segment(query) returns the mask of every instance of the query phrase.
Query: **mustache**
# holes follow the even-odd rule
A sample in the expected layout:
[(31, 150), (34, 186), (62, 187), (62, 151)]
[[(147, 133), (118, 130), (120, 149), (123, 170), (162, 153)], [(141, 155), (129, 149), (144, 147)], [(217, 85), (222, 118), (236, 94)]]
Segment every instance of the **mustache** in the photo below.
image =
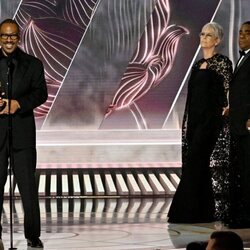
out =
[(3, 42), (3, 44), (10, 44), (14, 45), (15, 43), (16, 42), (11, 42), (5, 41), (7, 42)]

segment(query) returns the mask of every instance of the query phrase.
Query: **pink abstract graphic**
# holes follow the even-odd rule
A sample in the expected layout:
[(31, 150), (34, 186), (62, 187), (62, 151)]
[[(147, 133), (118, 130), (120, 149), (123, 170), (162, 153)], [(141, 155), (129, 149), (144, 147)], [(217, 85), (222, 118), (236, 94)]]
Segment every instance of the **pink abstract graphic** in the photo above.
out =
[(141, 98), (153, 88), (157, 86), (167, 75), (171, 71), (176, 55), (178, 44), (180, 39), (184, 34), (188, 34), (189, 32), (186, 28), (174, 24), (169, 26), (170, 9), (168, 0), (159, 0), (157, 3), (145, 30), (139, 42), (135, 53), (132, 59), (129, 63), (125, 72), (121, 80), (120, 86), (106, 112), (105, 119), (114, 111), (115, 111), (127, 108), (131, 111), (137, 123), (138, 128), (147, 128), (147, 124), (141, 112), (135, 102)]
[(84, 35), (93, 15), (97, 0), (70, 0), (60, 1), (56, 0), (52, 1), (38, 0), (34, 1), (30, 0), (23, 0), (16, 14), (15, 18), (21, 29), (21, 46), (26, 52), (39, 58), (43, 61), (48, 89), (49, 95), (48, 99), (45, 104), (44, 104), (35, 110), (35, 115), (37, 119), (38, 117), (41, 125), (52, 106), (55, 99), (68, 71), (78, 47), (81, 40)]

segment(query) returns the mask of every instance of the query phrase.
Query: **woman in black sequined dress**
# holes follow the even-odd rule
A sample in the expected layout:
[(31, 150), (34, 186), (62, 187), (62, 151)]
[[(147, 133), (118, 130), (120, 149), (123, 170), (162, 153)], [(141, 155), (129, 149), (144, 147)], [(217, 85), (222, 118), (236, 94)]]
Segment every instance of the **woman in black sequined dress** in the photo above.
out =
[(216, 52), (216, 48), (222, 39), (223, 33), (221, 26), (213, 22), (205, 25), (200, 34), (200, 43), (204, 58), (194, 63), (188, 85), (188, 93), (184, 115), (182, 133), (182, 173), (181, 180), (174, 197), (168, 214), (169, 218), (168, 222), (175, 223), (202, 223), (211, 222), (217, 220), (223, 220), (224, 212), (222, 193), (225, 191), (223, 186), (227, 179), (227, 169), (225, 176), (223, 173), (228, 166), (229, 162), (229, 141), (225, 135), (228, 136), (228, 130), (225, 125), (224, 115), (227, 110), (227, 93), (232, 73), (232, 63), (227, 57)]

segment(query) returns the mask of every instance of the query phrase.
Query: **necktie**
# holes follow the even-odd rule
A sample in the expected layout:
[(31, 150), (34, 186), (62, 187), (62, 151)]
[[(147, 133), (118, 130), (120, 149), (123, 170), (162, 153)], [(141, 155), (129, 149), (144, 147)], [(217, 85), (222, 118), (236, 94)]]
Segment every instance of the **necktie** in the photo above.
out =
[(244, 50), (240, 50), (239, 53), (240, 53), (240, 57), (244, 56), (246, 54)]
[(239, 50), (240, 57), (237, 62), (236, 64), (236, 68), (237, 68), (243, 59), (243, 58), (246, 54), (244, 50)]

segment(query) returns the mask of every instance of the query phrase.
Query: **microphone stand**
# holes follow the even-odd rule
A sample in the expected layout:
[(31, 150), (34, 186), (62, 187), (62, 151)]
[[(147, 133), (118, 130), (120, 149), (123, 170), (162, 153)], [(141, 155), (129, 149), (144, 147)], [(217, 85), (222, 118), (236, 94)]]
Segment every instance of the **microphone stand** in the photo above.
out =
[(13, 247), (13, 205), (14, 201), (13, 197), (14, 197), (13, 181), (12, 177), (13, 173), (13, 163), (14, 165), (13, 156), (12, 133), (12, 116), (10, 113), (11, 108), (12, 90), (12, 85), (13, 65), (11, 55), (10, 55), (7, 62), (8, 69), (7, 73), (8, 77), (8, 104), (8, 148), (9, 166), (8, 170), (9, 176), (9, 184), (10, 182), (9, 191), (9, 196), (10, 216), (10, 246), (9, 250), (15, 250), (18, 248)]

